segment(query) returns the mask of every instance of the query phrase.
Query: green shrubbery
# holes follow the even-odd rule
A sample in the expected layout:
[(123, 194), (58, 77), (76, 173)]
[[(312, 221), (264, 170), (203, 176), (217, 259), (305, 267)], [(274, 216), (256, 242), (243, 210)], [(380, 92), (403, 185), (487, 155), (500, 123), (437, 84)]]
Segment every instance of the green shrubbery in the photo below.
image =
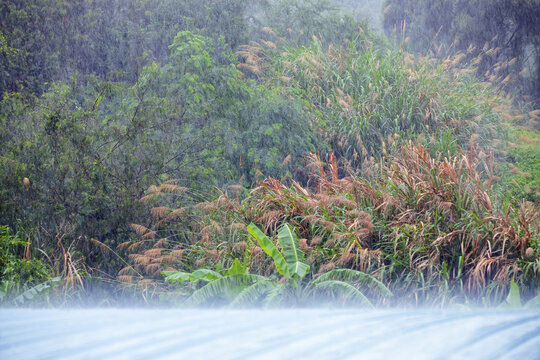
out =
[(32, 301), (40, 300), (39, 297), (45, 294), (54, 286), (60, 282), (59, 278), (51, 278), (52, 270), (38, 259), (32, 258), (30, 247), (30, 243), (19, 238), (18, 234), (11, 235), (7, 226), (1, 226), (0, 231), (0, 304), (18, 305)]
[(479, 77), (491, 82), (498, 88), (513, 93), (516, 99), (526, 99), (533, 102), (537, 109), (540, 104), (540, 60), (532, 55), (540, 50), (538, 39), (540, 28), (539, 22), (534, 20), (540, 16), (540, 2), (536, 0), (517, 1), (513, 0), (479, 0), (469, 1), (441, 0), (437, 1), (421, 0), (386, 0), (384, 6), (384, 27), (388, 36), (399, 41), (401, 46), (414, 52), (419, 52), (437, 57), (443, 57), (459, 54), (460, 60), (470, 64), (473, 72)]
[(508, 154), (509, 162), (507, 165), (509, 173), (505, 179), (505, 183), (509, 189), (511, 196), (517, 198), (524, 198), (530, 201), (539, 202), (540, 198), (540, 134), (530, 131), (521, 130), (516, 132), (513, 138), (515, 142), (509, 150)]
[[(120, 279), (127, 282), (158, 286), (159, 270), (165, 270), (167, 274), (177, 274), (174, 269), (187, 270), (228, 266), (241, 257), (245, 267), (253, 274), (266, 277), (279, 272), (289, 284), (295, 282), (282, 263), (282, 256), (271, 240), (248, 223), (258, 223), (270, 237), (287, 224), (297, 229), (300, 239), (297, 246), (302, 259), (313, 270), (307, 277), (313, 280), (336, 267), (355, 270), (368, 274), (384, 284), (396, 295), (395, 304), (439, 305), (461, 303), (493, 305), (503, 301), (511, 280), (518, 283), (525, 298), (533, 297), (538, 287), (539, 271), (540, 234), (537, 205), (524, 202), (518, 205), (505, 202), (493, 188), (493, 159), (481, 154), (477, 147), (453, 156), (430, 156), (425, 148), (411, 144), (395, 155), (385, 158), (381, 168), (373, 168), (374, 174), (367, 178), (340, 177), (336, 160), (330, 156), (327, 167), (316, 157), (312, 156), (314, 172), (312, 186), (306, 189), (294, 181), (291, 187), (269, 178), (243, 200), (239, 200), (237, 188), (209, 203), (203, 203), (193, 208), (174, 209), (154, 207), (152, 211), (157, 222), (154, 228), (135, 227), (140, 236), (139, 241), (123, 245), (134, 253), (130, 255), (133, 265), (122, 269)], [(175, 215), (180, 209), (183, 215), (177, 233)], [(285, 252), (288, 248), (279, 239), (279, 247)], [(261, 257), (263, 249), (273, 260)], [(262, 297), (264, 290), (259, 288), (257, 294)], [(383, 298), (379, 305), (389, 303)], [(259, 280), (252, 278), (252, 286)]]
[(346, 46), (324, 45), (315, 37), (309, 46), (292, 47), (285, 45), (274, 50), (263, 41), (240, 52), (247, 60), (247, 71), (260, 72), (261, 80), (269, 86), (277, 83), (283, 92), (303, 102), (305, 110), (330, 149), (340, 158), (347, 159), (353, 167), (361, 167), (372, 156), (378, 157), (385, 152), (389, 153), (422, 132), (427, 138), (434, 137), (429, 147), (437, 147), (444, 151), (466, 146), (472, 135), (487, 150), (497, 149), (497, 142), (505, 138), (504, 130), (500, 125), (502, 115), (493, 109), (497, 99), (489, 89), (460, 69), (443, 68), (436, 60), (413, 55), (378, 44), (360, 28), (357, 40), (350, 40)]
[[(73, 295), (97, 279), (139, 285), (146, 297), (173, 286), (163, 284), (162, 271), (174, 272), (184, 282), (183, 295), (196, 294), (202, 282), (227, 281), (240, 270), (251, 279), (233, 294), (253, 291), (259, 303), (280, 287), (289, 295), (295, 281), (310, 289), (319, 286), (328, 297), (349, 295), (385, 305), (405, 299), (421, 304), (477, 302), (492, 304), (502, 301), (511, 281), (516, 281), (526, 299), (538, 288), (538, 233), (536, 215), (538, 201), (538, 134), (517, 129), (516, 124), (534, 123), (539, 113), (521, 114), (509, 101), (470, 74), (479, 69), (464, 67), (460, 53), (441, 59), (407, 53), (368, 31), (366, 25), (340, 13), (328, 1), (279, 1), (266, 3), (205, 1), (187, 10), (185, 0), (139, 1), (128, 8), (121, 0), (114, 2), (120, 22), (112, 15), (100, 12), (105, 4), (70, 3), (0, 4), (3, 27), (0, 31), (0, 70), (9, 74), (0, 85), (4, 92), (0, 107), (0, 223), (31, 233), (32, 258), (44, 261), (24, 260), (18, 240), (5, 234), (5, 275), (13, 277), (18, 269), (44, 278), (10, 280), (31, 288), (58, 275), (64, 278), (64, 295)], [(268, 248), (275, 242), (273, 236), (287, 225), (299, 235), (298, 246), (311, 270), (298, 279), (280, 272), (275, 256), (264, 256), (264, 247), (245, 231), (251, 222), (260, 226)], [(400, 296), (391, 299), (363, 286), (358, 274), (378, 281)], [(44, 19), (61, 21), (67, 31), (57, 34)], [(217, 284), (214, 292), (202, 300), (222, 301)], [(69, 55), (73, 52), (89, 54), (85, 63)], [(30, 19), (25, 36), (17, 37), (23, 27), (22, 19)], [(313, 292), (298, 292), (308, 302)], [(277, 241), (274, 253), (284, 251)]]

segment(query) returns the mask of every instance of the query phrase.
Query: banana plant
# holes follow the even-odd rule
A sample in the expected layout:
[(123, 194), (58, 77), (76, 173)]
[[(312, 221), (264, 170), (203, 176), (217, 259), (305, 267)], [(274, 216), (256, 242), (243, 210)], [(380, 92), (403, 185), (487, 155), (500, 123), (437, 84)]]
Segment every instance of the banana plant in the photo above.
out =
[(228, 270), (223, 275), (215, 271), (207, 269), (199, 269), (192, 272), (172, 271), (162, 271), (166, 281), (174, 283), (182, 283), (187, 282), (195, 286), (202, 281), (207, 283), (195, 291), (185, 300), (184, 305), (195, 305), (207, 303), (210, 299), (224, 297), (229, 300), (231, 306), (242, 305), (253, 303), (264, 297), (265, 304), (269, 304), (283, 297), (283, 293), (291, 288), (298, 289), (298, 284), (306, 275), (309, 271), (309, 265), (304, 262), (304, 253), (300, 250), (298, 238), (287, 224), (283, 225), (278, 232), (278, 239), (282, 252), (277, 247), (255, 224), (249, 224), (248, 229), (249, 233), (256, 239), (259, 245), (274, 261), (275, 267), (279, 273), (289, 279), (289, 283), (278, 283), (266, 277), (250, 273), (246, 266), (236, 259)]
[[(346, 303), (358, 303), (363, 306), (374, 307), (368, 299), (355, 285), (364, 284), (373, 288), (380, 296), (389, 297), (393, 296), (392, 292), (381, 282), (371, 275), (351, 269), (334, 269), (309, 282), (302, 291), (298, 291), (296, 295), (300, 293), (308, 294), (317, 293), (322, 293), (338, 295)], [(298, 245), (298, 239), (287, 223), (278, 230), (278, 241), (282, 249), (281, 253), (274, 243), (255, 225), (251, 223), (248, 227), (248, 232), (256, 239), (260, 247), (273, 259), (277, 271), (290, 280), (290, 284), (293, 288), (298, 289), (298, 284), (307, 274), (310, 268), (308, 264), (304, 262), (304, 254)], [(265, 282), (254, 284), (243, 291), (234, 302), (251, 299), (265, 295), (265, 303), (269, 304), (280, 300), (288, 285), (286, 283), (272, 284)]]
[(305, 261), (305, 255), (299, 247), (298, 238), (288, 224), (284, 224), (278, 231), (278, 242), (281, 249), (253, 223), (246, 228), (262, 249), (273, 259), (276, 270), (290, 281), (286, 282), (278, 282), (267, 277), (249, 273), (249, 269), (236, 258), (229, 269), (223, 274), (207, 269), (199, 269), (191, 273), (176, 271), (162, 271), (166, 281), (179, 283), (188, 282), (195, 286), (201, 281), (207, 282), (204, 286), (194, 291), (185, 301), (184, 305), (195, 305), (207, 303), (211, 299), (224, 297), (229, 300), (229, 306), (247, 305), (262, 302), (265, 306), (282, 304), (286, 298), (294, 302), (299, 303), (313, 295), (324, 293), (338, 297), (345, 303), (356, 303), (364, 306), (373, 307), (372, 303), (368, 299), (356, 286), (362, 284), (373, 287), (382, 297), (389, 297), (393, 295), (386, 286), (371, 275), (351, 269), (338, 269), (330, 271), (302, 286), (299, 285), (309, 272), (310, 267)]
[[(34, 301), (49, 294), (50, 290), (60, 285), (62, 281), (62, 277), (56, 277), (42, 282), (36, 285), (29, 287), (25, 284), (21, 284), (13, 281), (8, 280), (0, 283), (0, 304), (22, 305), (28, 302)], [(13, 293), (17, 295), (13, 297), (9, 295)]]
[(292, 285), (296, 288), (299, 281), (305, 277), (309, 271), (310, 267), (304, 260), (305, 257), (303, 252), (299, 247), (299, 241), (295, 234), (291, 229), (288, 224), (284, 224), (278, 231), (278, 240), (283, 252), (280, 252), (275, 244), (253, 223), (248, 226), (248, 231), (257, 241), (259, 245), (273, 260), (277, 271), (283, 276), (289, 279)]
[(506, 299), (503, 303), (498, 306), (499, 309), (540, 309), (540, 295), (538, 295), (527, 302), (523, 304), (520, 294), (519, 286), (517, 284), (514, 280), (511, 280), (509, 293)]
[(367, 307), (373, 307), (373, 305), (365, 295), (354, 285), (363, 284), (373, 288), (380, 295), (386, 298), (392, 297), (393, 293), (381, 282), (371, 275), (352, 269), (334, 269), (323, 274), (310, 282), (307, 286), (318, 292), (324, 292), (338, 295), (344, 303), (357, 303)]
[(237, 295), (244, 289), (255, 283), (267, 280), (266, 277), (254, 274), (250, 274), (246, 266), (237, 259), (235, 259), (232, 265), (223, 275), (215, 271), (207, 269), (198, 269), (191, 273), (176, 271), (163, 271), (162, 274), (167, 282), (178, 283), (189, 282), (193, 284), (197, 284), (201, 281), (208, 282), (200, 288), (196, 290), (185, 300), (184, 305), (189, 306), (197, 305), (206, 303), (213, 298), (224, 297), (230, 301), (234, 300)]

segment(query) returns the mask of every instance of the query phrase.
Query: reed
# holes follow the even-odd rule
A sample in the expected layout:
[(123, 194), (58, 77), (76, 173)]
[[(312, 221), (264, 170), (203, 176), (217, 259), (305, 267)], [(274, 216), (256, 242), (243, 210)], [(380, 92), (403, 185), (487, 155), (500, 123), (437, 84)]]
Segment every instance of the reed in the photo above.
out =
[[(505, 202), (495, 185), (494, 155), (482, 152), (472, 136), (467, 151), (432, 156), (426, 148), (411, 142), (401, 147), (400, 151), (385, 158), (375, 166), (371, 177), (339, 176), (344, 170), (332, 154), (324, 161), (314, 153), (305, 158), (311, 164), (312, 174), (310, 185), (305, 187), (293, 181), (290, 186), (271, 177), (261, 182), (242, 199), (231, 199), (224, 192), (215, 200), (193, 208), (192, 239), (185, 245), (177, 266), (187, 270), (203, 267), (229, 266), (240, 256), (251, 273), (267, 276), (275, 272), (273, 261), (262, 256), (259, 246), (248, 235), (245, 229), (251, 223), (258, 224), (270, 238), (284, 223), (292, 226), (299, 233), (299, 245), (312, 270), (308, 277), (318, 276), (337, 267), (364, 272), (383, 283), (397, 295), (392, 301), (384, 300), (385, 304), (395, 303), (425, 305), (476, 302), (495, 304), (504, 300), (505, 289), (514, 281), (519, 284), (525, 296), (533, 296), (540, 277), (540, 234), (537, 205), (525, 201), (514, 203)], [(143, 265), (152, 264), (152, 269), (143, 269), (152, 277), (158, 272), (157, 259), (162, 261), (160, 270), (171, 263), (160, 256), (161, 252), (169, 254), (168, 249), (152, 249), (135, 255), (132, 260)], [(140, 232), (142, 238), (148, 232)]]

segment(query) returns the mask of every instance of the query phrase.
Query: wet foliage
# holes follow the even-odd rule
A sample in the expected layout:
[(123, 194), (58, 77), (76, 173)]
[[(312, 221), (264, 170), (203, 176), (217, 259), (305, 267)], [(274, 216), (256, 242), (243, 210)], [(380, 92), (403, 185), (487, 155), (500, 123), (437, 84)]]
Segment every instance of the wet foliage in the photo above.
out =
[[(141, 304), (307, 306), (323, 300), (332, 304), (374, 306), (411, 305), (448, 306), (458, 304), (494, 306), (506, 302), (512, 283), (525, 302), (537, 296), (540, 276), (538, 133), (539, 111), (515, 91), (533, 95), (531, 75), (519, 87), (509, 74), (522, 71), (526, 63), (507, 54), (520, 49), (471, 35), (481, 46), (417, 44), (419, 48), (398, 44), (371, 30), (368, 22), (340, 8), (325, 0), (235, 1), (76, 1), (4, 1), (0, 6), (0, 203), (2, 302), (12, 304), (86, 304), (88, 297), (108, 306), (130, 300)], [(390, 3), (383, 10), (386, 26), (403, 15)], [(414, 36), (423, 23), (413, 17), (406, 36)]]
[(537, 19), (540, 15), (540, 2), (536, 0), (517, 1), (513, 0), (437, 1), (413, 0), (400, 1), (386, 0), (384, 6), (384, 31), (390, 36), (398, 39), (407, 49), (416, 52), (428, 53), (438, 57), (458, 53), (464, 62), (471, 63), (476, 74), (515, 94), (518, 101), (524, 98), (539, 105), (540, 93), (540, 61), (538, 56), (540, 51), (539, 39), (540, 25)]

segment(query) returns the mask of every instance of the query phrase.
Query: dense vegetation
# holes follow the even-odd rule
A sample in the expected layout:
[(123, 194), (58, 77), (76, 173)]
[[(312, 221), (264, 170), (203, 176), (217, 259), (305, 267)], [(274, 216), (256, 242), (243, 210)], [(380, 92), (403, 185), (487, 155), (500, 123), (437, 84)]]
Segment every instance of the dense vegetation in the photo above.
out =
[[(487, 82), (476, 77), (484, 64), (466, 64), (462, 47), (428, 55), (429, 45), (412, 49), (394, 45), (326, 0), (226, 1), (93, 1), (73, 1), (5, 1), (0, 4), (0, 129), (0, 301), (6, 304), (120, 304), (124, 301), (192, 305), (310, 305), (321, 301), (368, 306), (413, 305), (446, 306), (461, 304), (494, 306), (505, 302), (510, 288), (518, 288), (524, 301), (536, 297), (540, 283), (540, 231), (538, 219), (540, 149), (536, 127), (540, 111), (507, 94), (504, 78), (494, 77)], [(390, 3), (384, 12), (386, 25), (402, 16)], [(518, 91), (534, 96), (531, 78)], [(416, 30), (423, 26), (422, 20), (408, 19)]]
[(534, 102), (538, 107), (540, 100), (540, 22), (536, 19), (540, 18), (540, 2), (536, 0), (477, 0), (471, 1), (439, 0), (435, 1), (419, 0), (386, 0), (384, 11), (384, 29), (389, 36), (396, 36), (401, 40), (404, 47), (412, 51), (428, 52), (436, 56), (445, 56), (449, 54), (460, 54), (460, 62), (471, 66), (479, 77), (494, 82), (497, 86), (515, 94), (515, 100), (525, 99)]

